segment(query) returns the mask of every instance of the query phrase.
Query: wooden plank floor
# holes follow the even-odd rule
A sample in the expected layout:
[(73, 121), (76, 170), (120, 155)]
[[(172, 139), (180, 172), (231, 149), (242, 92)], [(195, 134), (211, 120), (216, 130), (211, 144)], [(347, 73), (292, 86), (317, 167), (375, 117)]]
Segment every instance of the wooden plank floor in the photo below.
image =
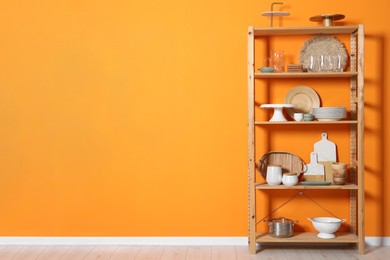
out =
[(358, 255), (356, 249), (350, 248), (292, 248), (264, 247), (258, 254), (254, 255), (249, 254), (248, 246), (143, 246), (121, 245), (73, 245), (75, 246), (66, 245), (0, 245), (0, 260), (54, 260), (58, 259), (65, 260), (74, 260), (81, 259), (89, 260), (93, 259), (106, 260), (193, 260), (253, 260), (257, 259), (278, 260), (287, 260), (298, 259), (303, 260), (322, 259), (333, 260), (356, 259), (385, 260), (390, 259), (390, 247), (374, 247), (366, 248), (366, 255)]

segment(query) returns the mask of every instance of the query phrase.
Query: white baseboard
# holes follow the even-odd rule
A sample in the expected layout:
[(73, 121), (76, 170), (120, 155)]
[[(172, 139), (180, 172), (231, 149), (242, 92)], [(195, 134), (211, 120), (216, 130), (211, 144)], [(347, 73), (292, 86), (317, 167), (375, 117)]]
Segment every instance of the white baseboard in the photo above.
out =
[[(0, 237), (0, 245), (247, 245), (248, 241), (248, 237)], [(366, 237), (365, 240), (367, 246), (390, 246), (390, 237)]]
[(248, 241), (248, 237), (0, 237), (0, 245), (247, 245)]
[(365, 240), (367, 246), (390, 246), (390, 237), (366, 237)]

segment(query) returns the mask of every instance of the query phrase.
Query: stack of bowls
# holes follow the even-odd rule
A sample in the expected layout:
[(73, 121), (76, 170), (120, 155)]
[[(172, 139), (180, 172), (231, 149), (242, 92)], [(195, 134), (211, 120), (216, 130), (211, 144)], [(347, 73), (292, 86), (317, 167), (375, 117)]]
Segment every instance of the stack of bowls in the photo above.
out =
[(321, 107), (317, 108), (312, 108), (312, 112), (315, 117), (318, 121), (335, 121), (340, 120), (346, 118), (346, 108), (344, 107)]
[(333, 181), (334, 184), (339, 185), (344, 185), (346, 182), (347, 164), (345, 163), (339, 162), (336, 162), (332, 163)]

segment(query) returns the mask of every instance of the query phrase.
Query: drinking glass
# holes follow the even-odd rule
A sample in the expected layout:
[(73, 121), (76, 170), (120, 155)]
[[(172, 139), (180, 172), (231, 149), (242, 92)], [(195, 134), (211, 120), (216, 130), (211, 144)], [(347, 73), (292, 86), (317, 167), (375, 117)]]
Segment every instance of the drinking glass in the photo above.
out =
[(313, 55), (310, 55), (309, 60), (308, 72), (317, 72), (318, 70), (317, 61), (317, 57)]
[(334, 67), (333, 62), (332, 56), (330, 55), (326, 55), (324, 58), (325, 67), (325, 71), (328, 72), (332, 72)]
[(342, 63), (341, 55), (334, 55), (333, 58), (333, 64), (334, 68), (333, 71), (338, 72), (343, 72)]

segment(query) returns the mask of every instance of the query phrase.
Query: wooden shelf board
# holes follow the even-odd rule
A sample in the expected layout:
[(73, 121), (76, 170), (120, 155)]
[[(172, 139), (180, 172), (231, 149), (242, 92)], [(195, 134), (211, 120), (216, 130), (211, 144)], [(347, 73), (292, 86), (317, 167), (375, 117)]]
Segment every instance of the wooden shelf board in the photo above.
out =
[(304, 190), (313, 189), (320, 190), (318, 189), (325, 190), (358, 190), (358, 185), (349, 183), (345, 185), (332, 185), (334, 184), (321, 186), (317, 185), (303, 186), (304, 185), (287, 186), (283, 185), (271, 186), (265, 183), (255, 183), (255, 188), (261, 190)]
[(302, 124), (306, 125), (333, 124), (358, 124), (358, 121), (356, 120), (341, 120), (339, 121), (289, 121), (281, 122), (261, 121), (255, 121), (255, 125), (302, 125)]
[(271, 73), (267, 73), (255, 72), (254, 74), (254, 78), (258, 79), (275, 78), (349, 78), (357, 76), (358, 72), (324, 72), (320, 73), (316, 72), (311, 73), (307, 72), (289, 72)]
[(274, 243), (358, 243), (358, 238), (355, 234), (349, 233), (336, 233), (336, 238), (332, 239), (322, 239), (317, 237), (317, 233), (307, 232), (301, 233), (294, 233), (293, 237), (285, 238), (276, 238), (271, 236), (267, 233), (256, 233), (256, 242), (269, 243), (267, 242)]
[(254, 36), (264, 36), (285, 35), (305, 35), (328, 34), (353, 34), (357, 32), (359, 26), (331, 26), (327, 27), (323, 26), (319, 26), (315, 27), (270, 27), (262, 28), (254, 27)]

